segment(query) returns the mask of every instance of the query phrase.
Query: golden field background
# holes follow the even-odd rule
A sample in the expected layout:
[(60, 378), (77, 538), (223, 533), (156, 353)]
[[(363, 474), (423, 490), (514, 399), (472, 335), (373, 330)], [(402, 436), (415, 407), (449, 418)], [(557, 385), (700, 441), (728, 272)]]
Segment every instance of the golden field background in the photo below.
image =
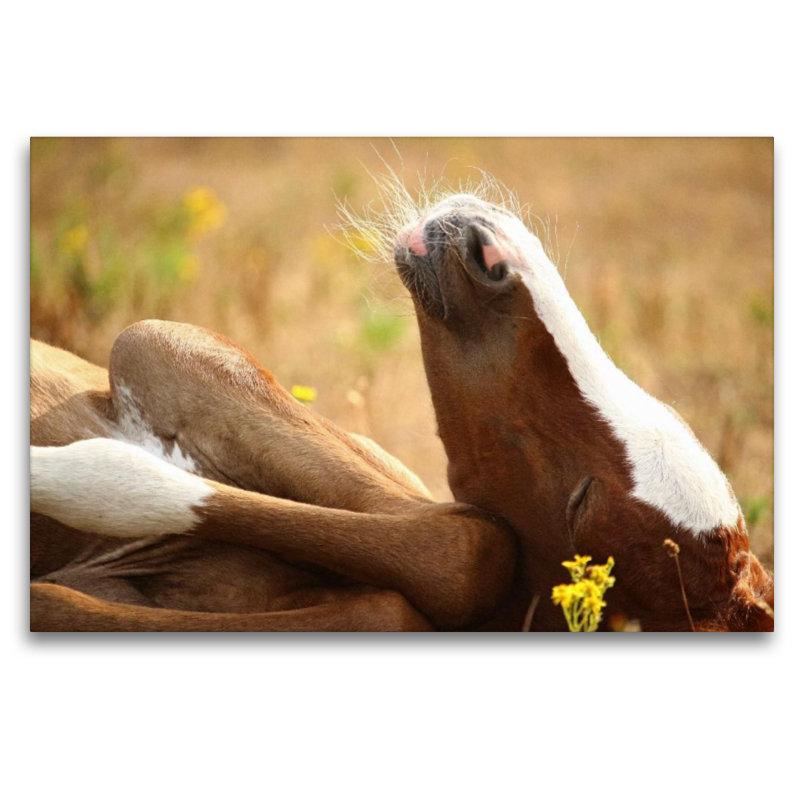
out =
[(773, 144), (771, 139), (396, 139), (110, 139), (33, 139), (31, 143), (31, 334), (103, 365), (118, 331), (137, 319), (156, 317), (196, 323), (224, 333), (249, 349), (285, 384), (315, 387), (315, 408), (348, 429), (371, 436), (420, 475), (439, 499), (449, 499), (443, 451), (436, 434), (411, 304), (390, 266), (374, 266), (347, 249), (337, 228), (337, 198), (359, 211), (378, 197), (370, 172), (385, 173), (384, 158), (414, 193), (421, 179), (478, 180), (477, 166), (503, 182), (546, 223), (569, 289), (612, 359), (648, 391), (676, 407), (727, 473), (748, 518), (754, 552), (773, 565)]

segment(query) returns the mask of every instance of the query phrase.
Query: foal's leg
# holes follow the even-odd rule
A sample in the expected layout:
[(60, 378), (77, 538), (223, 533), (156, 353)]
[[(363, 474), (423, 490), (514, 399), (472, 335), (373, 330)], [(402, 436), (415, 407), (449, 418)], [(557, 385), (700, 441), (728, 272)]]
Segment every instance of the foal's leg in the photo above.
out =
[(253, 357), (230, 340), (192, 325), (159, 321), (142, 321), (121, 332), (112, 349), (109, 372), (115, 420), (127, 438), (146, 447), (162, 448), (172, 462), (206, 477), (262, 493), (316, 505), (360, 511), (403, 512), (430, 499), (420, 481), (394, 459), (376, 448), (371, 448), (293, 399)]
[(238, 632), (261, 631), (430, 631), (432, 626), (397, 592), (366, 589), (360, 592), (352, 592), (339, 601), (296, 610), (249, 614), (190, 612), (135, 606), (98, 599), (66, 587), (50, 584), (32, 584), (30, 588), (30, 631), (103, 631), (198, 632), (219, 631)]
[(116, 537), (183, 534), (263, 548), (291, 562), (317, 565), (368, 585), (399, 591), (438, 627), (457, 628), (473, 624), (492, 610), (510, 584), (513, 567), (513, 543), (507, 530), (477, 510), (461, 504), (424, 504), (412, 513), (400, 515), (362, 513), (319, 507), (263, 495), (192, 475), (132, 445), (108, 439), (92, 439), (57, 448), (31, 448), (31, 510), (79, 530)]
[[(159, 448), (178, 465), (218, 482), (278, 498), (359, 514), (327, 517), (321, 509), (250, 496), (233, 497), (221, 487), (215, 493), (228, 504), (227, 517), (210, 519), (200, 535), (257, 545), (289, 559), (326, 567), (357, 580), (401, 591), (440, 626), (460, 628), (488, 612), (504, 594), (513, 571), (515, 542), (507, 529), (488, 515), (463, 505), (434, 505), (416, 479), (392, 458), (384, 457), (295, 400), (246, 351), (221, 336), (190, 325), (149, 320), (132, 326), (119, 335), (112, 350), (109, 374), (116, 422), (131, 440)], [(252, 508), (268, 517), (268, 525), (247, 529), (233, 521), (246, 519)]]

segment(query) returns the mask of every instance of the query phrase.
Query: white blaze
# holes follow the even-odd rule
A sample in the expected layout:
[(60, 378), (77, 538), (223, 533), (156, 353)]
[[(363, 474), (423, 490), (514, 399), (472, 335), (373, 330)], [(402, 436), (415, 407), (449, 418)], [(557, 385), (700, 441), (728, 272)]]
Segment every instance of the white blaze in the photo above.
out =
[(673, 524), (687, 528), (696, 534), (737, 524), (740, 511), (728, 481), (711, 457), (684, 423), (662, 403), (648, 394), (614, 365), (591, 332), (585, 320), (569, 294), (556, 268), (546, 256), (540, 243), (518, 219), (503, 224), (514, 244), (524, 248), (525, 262), (519, 270), (524, 284), (530, 293), (537, 313), (566, 360), (572, 375), (583, 396), (602, 416), (625, 447), (634, 483), (633, 496), (663, 512)]
[(76, 442), (64, 447), (31, 447), (30, 492), (31, 511), (41, 513), (78, 530), (112, 536), (127, 537), (187, 533), (201, 520), (196, 510), (213, 491), (203, 480), (167, 463), (138, 447), (111, 439), (91, 439)]

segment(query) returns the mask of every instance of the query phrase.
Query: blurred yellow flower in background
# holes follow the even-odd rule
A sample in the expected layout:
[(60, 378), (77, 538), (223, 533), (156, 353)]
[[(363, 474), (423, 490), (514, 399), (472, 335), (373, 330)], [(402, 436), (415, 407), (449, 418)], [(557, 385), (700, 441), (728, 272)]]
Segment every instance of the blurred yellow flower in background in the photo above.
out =
[(79, 255), (83, 253), (87, 247), (89, 236), (88, 228), (84, 223), (71, 228), (64, 233), (61, 239), (61, 247), (64, 252), (73, 255)]
[(311, 404), (317, 398), (317, 391), (314, 387), (299, 385), (292, 385), (291, 392), (292, 396), (300, 402), (307, 405)]
[(347, 240), (352, 249), (367, 257), (371, 257), (381, 252), (382, 246), (382, 239), (379, 233), (376, 231), (365, 229), (360, 229), (357, 231), (348, 233)]
[(200, 235), (220, 228), (224, 222), (227, 214), (227, 208), (219, 199), (213, 190), (205, 187), (197, 187), (187, 192), (183, 199), (183, 204), (189, 216), (189, 229), (192, 234)]

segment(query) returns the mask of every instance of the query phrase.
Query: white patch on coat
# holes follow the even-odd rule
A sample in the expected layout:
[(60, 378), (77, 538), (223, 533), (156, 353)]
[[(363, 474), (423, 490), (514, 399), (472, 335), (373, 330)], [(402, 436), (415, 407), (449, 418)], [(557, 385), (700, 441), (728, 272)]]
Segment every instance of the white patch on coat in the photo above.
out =
[(502, 227), (523, 256), (520, 275), (533, 300), (536, 311), (563, 355), (582, 395), (600, 414), (624, 446), (632, 471), (634, 497), (663, 512), (674, 525), (684, 527), (696, 534), (736, 525), (741, 512), (729, 483), (719, 468), (688, 427), (672, 410), (648, 394), (621, 371), (605, 353), (569, 294), (556, 268), (546, 256), (539, 240), (518, 220), (503, 219)]
[(115, 438), (121, 441), (133, 444), (164, 461), (188, 472), (199, 474), (198, 465), (190, 455), (183, 452), (177, 442), (173, 443), (172, 451), (168, 452), (162, 439), (156, 436), (152, 430), (145, 422), (137, 402), (129, 388), (124, 383), (119, 382), (115, 383), (115, 398), (118, 415), (118, 432)]
[(201, 520), (196, 511), (214, 491), (203, 480), (161, 460), (137, 446), (110, 439), (91, 439), (79, 441), (63, 447), (31, 447), (30, 482), (31, 511), (43, 514), (71, 527), (87, 532), (122, 537), (188, 533)]

